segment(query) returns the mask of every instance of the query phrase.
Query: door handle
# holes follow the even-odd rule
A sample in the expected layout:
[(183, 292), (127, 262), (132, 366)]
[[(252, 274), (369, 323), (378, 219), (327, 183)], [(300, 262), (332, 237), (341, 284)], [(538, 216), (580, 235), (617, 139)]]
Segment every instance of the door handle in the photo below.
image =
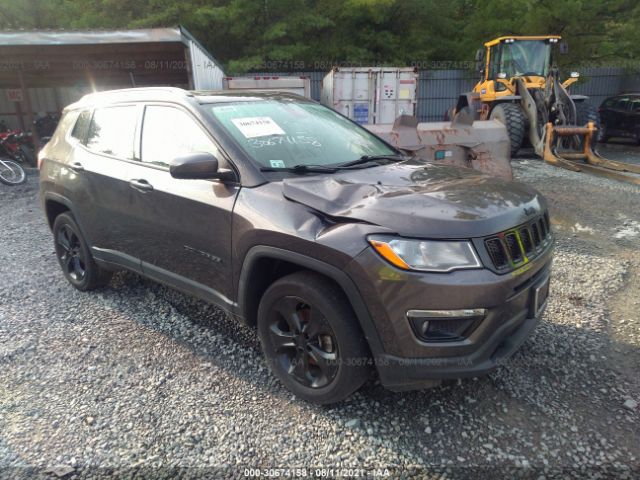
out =
[(69, 165), (69, 168), (75, 172), (84, 171), (84, 169), (83, 165), (79, 162), (76, 161)]
[(132, 179), (129, 183), (129, 185), (133, 188), (142, 192), (146, 192), (153, 191), (154, 187), (150, 184), (149, 184), (147, 180), (143, 179)]

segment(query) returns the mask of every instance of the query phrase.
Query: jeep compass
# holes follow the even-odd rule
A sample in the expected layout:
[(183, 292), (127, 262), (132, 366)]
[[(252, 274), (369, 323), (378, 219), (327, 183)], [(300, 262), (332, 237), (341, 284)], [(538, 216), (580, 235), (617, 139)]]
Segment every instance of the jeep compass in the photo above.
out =
[(514, 353), (536, 325), (547, 302), (553, 242), (545, 199), (530, 187), (454, 167), (412, 159), (353, 122), (330, 109), (296, 95), (284, 93), (187, 91), (174, 88), (145, 88), (94, 93), (67, 107), (55, 134), (39, 155), (41, 196), (61, 270), (71, 285), (84, 292), (106, 285), (114, 271), (126, 269), (218, 305), (237, 320), (256, 327), (269, 368), (288, 389), (309, 402), (330, 403), (344, 399), (375, 374), (383, 385), (394, 390), (424, 388), (446, 379), (475, 376), (489, 372)]

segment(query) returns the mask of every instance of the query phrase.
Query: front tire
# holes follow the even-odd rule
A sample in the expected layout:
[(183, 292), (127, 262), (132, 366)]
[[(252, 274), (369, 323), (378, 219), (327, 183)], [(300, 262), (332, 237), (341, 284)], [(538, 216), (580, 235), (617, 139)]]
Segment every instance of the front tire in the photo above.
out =
[(266, 291), (261, 299), (258, 314), (258, 333), (267, 362), (274, 375), (292, 392), (306, 401), (319, 404), (335, 403), (344, 399), (360, 388), (368, 378), (370, 357), (365, 339), (357, 323), (355, 315), (347, 299), (341, 290), (329, 280), (313, 272), (298, 272), (277, 280)]
[(65, 277), (75, 288), (81, 291), (90, 291), (105, 286), (110, 280), (113, 273), (99, 267), (95, 262), (88, 246), (71, 214), (63, 213), (56, 217), (53, 228), (56, 256)]
[(526, 125), (526, 119), (525, 114), (520, 105), (513, 103), (500, 103), (493, 108), (490, 114), (490, 119), (498, 120), (505, 125), (510, 141), (510, 145), (511, 157), (515, 156), (522, 146), (525, 137)]

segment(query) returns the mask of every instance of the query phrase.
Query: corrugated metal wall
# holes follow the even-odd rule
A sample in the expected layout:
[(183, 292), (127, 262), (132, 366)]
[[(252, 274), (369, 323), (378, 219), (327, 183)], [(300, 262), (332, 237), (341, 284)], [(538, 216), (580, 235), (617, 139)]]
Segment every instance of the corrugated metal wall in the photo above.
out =
[[(417, 102), (417, 113), (420, 121), (441, 121), (446, 111), (455, 105), (459, 93), (471, 90), (478, 78), (476, 72), (463, 70), (421, 70), (419, 76)], [(590, 96), (592, 104), (598, 106), (605, 98), (623, 92), (640, 91), (640, 74), (619, 68), (604, 67), (598, 68), (581, 69), (581, 81), (572, 87), (572, 92)], [(30, 89), (31, 99), (34, 112), (56, 112), (56, 94), (60, 105), (64, 106), (75, 101), (89, 90), (71, 87), (52, 89)], [(311, 80), (311, 97), (315, 100), (320, 101), (322, 80), (327, 72), (306, 72), (253, 72), (249, 75), (264, 76), (308, 76)], [(15, 112), (14, 102), (7, 102), (5, 91), (0, 89), (0, 118), (13, 127), (18, 125), (15, 115), (6, 115)], [(220, 70), (220, 82), (223, 75)]]
[[(91, 92), (89, 87), (84, 88), (76, 87), (60, 87), (58, 88), (36, 88), (28, 89), (31, 103), (35, 116), (39, 113), (59, 113), (61, 109), (67, 105), (76, 101), (84, 95)], [(10, 128), (19, 128), (19, 122), (16, 114), (16, 108), (15, 103), (7, 100), (7, 91), (4, 89), (0, 89), (0, 120), (4, 121)], [(25, 102), (21, 102), (22, 109), (26, 108)], [(26, 125), (27, 129), (30, 126)]]
[(224, 72), (216, 62), (193, 40), (188, 40), (189, 44), (189, 51), (191, 59), (191, 65), (194, 89), (201, 90), (222, 89), (222, 80), (224, 76)]
[[(417, 113), (420, 121), (441, 121), (448, 110), (454, 106), (460, 93), (470, 91), (478, 80), (478, 75), (475, 71), (461, 70), (420, 70), (419, 75), (417, 102)], [(598, 106), (605, 98), (626, 91), (640, 91), (640, 74), (627, 71), (621, 68), (607, 67), (597, 68), (581, 69), (581, 81), (571, 89), (574, 93), (590, 96), (592, 104)], [(322, 82), (326, 72), (257, 72), (250, 75), (271, 76), (309, 76), (311, 80), (311, 97), (319, 102)]]
[[(470, 91), (478, 80), (478, 75), (475, 71), (457, 70), (422, 70), (420, 74), (417, 111), (420, 121), (439, 121), (443, 119), (446, 111), (454, 106), (460, 93)], [(575, 94), (587, 95), (593, 105), (598, 106), (606, 98), (622, 92), (635, 91), (640, 91), (640, 74), (615, 67), (580, 68), (581, 78), (579, 82), (571, 87), (571, 92)]]
[(472, 71), (464, 70), (421, 70), (419, 74), (417, 114), (420, 121), (424, 122), (444, 120), (445, 113), (450, 109), (455, 106), (459, 94), (471, 90), (478, 79), (478, 74)]

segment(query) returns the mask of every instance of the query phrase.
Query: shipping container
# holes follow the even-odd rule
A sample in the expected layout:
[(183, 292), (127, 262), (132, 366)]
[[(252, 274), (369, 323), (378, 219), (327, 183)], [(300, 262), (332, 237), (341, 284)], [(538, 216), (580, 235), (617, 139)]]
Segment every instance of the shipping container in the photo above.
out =
[(403, 68), (383, 67), (381, 68), (335, 68), (324, 77), (322, 85), (321, 103), (335, 110), (353, 120), (361, 124), (393, 123), (396, 118), (401, 115), (416, 115), (417, 86), (418, 74), (414, 68)]
[(246, 90), (250, 89), (254, 90), (287, 92), (297, 94), (311, 99), (311, 78), (304, 76), (252, 76), (250, 77), (225, 77), (223, 80), (223, 89), (228, 90)]

